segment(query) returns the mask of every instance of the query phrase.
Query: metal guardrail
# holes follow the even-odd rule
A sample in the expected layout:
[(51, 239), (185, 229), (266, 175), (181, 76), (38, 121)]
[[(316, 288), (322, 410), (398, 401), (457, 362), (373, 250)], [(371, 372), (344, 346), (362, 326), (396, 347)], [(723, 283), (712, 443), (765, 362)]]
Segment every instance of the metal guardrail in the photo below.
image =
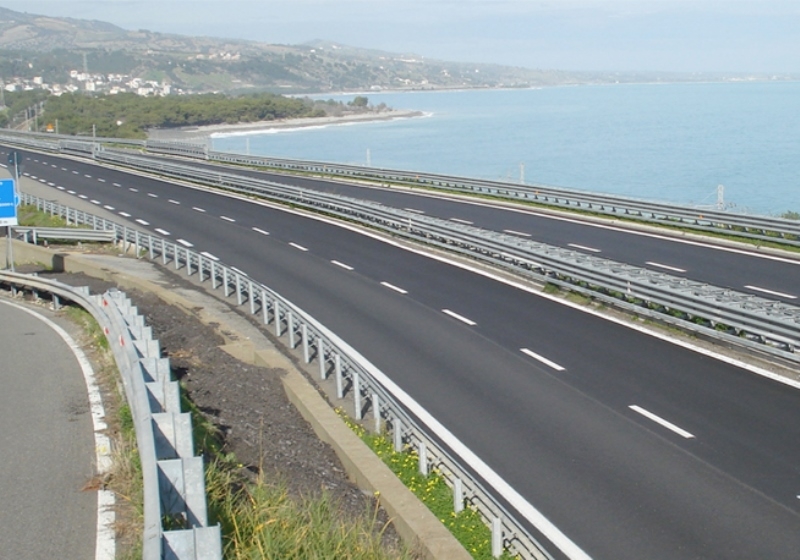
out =
[[(355, 419), (360, 420), (371, 414), (375, 429), (387, 429), (394, 439), (396, 449), (416, 449), (420, 459), (420, 471), (427, 473), (435, 467), (454, 491), (454, 508), (459, 511), (468, 505), (476, 509), (492, 529), (494, 552), (506, 550), (525, 559), (548, 560), (553, 558), (541, 541), (558, 542), (564, 555), (577, 559), (588, 557), (573, 545), (532, 506), (404, 391), (348, 344), (312, 317), (265, 285), (255, 282), (244, 273), (176, 243), (59, 204), (22, 193), (23, 203), (32, 204), (45, 211), (63, 216), (73, 223), (81, 223), (104, 229), (113, 229), (123, 249), (196, 277), (203, 283), (210, 283), (212, 290), (221, 290), (225, 298), (233, 298), (238, 306), (256, 316), (293, 350), (299, 352), (306, 365), (317, 361), (319, 378), (335, 377), (337, 398), (352, 398)], [(538, 536), (533, 535), (527, 526), (534, 526)]]
[[(178, 383), (171, 380), (169, 360), (161, 358), (158, 340), (152, 340), (152, 330), (144, 325), (144, 320), (121, 292), (111, 290), (100, 296), (89, 296), (88, 290), (77, 289), (62, 283), (24, 274), (2, 271), (0, 275), (0, 285), (5, 285), (16, 295), (17, 291), (31, 291), (36, 294), (51, 293), (55, 309), (64, 301), (70, 301), (86, 309), (103, 329), (120, 372), (127, 400), (132, 412), (142, 472), (144, 499), (142, 560), (222, 560), (220, 526), (209, 527), (207, 519), (203, 459), (194, 455), (190, 413), (181, 413)], [(184, 525), (183, 530), (163, 530), (164, 519), (170, 519), (173, 525)]]
[(521, 238), (405, 211), (370, 202), (182, 164), (106, 150), (96, 153), (97, 160), (245, 194), (279, 201), (370, 226), (392, 234), (477, 259), (531, 278), (572, 290), (634, 313), (768, 354), (800, 362), (800, 307), (617, 262)]
[(12, 235), (17, 236), (21, 236), (26, 241), (37, 245), (38, 239), (52, 239), (89, 242), (114, 242), (115, 236), (113, 231), (109, 231), (80, 228), (58, 227), (36, 227), (12, 226)]

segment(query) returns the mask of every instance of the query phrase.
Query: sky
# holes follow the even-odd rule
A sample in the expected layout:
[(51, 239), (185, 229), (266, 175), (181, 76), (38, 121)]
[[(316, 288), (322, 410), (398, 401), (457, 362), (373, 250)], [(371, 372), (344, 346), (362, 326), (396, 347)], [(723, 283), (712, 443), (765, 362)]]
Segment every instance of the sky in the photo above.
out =
[(14, 10), (46, 15), (106, 21), (127, 29), (145, 29), (159, 32), (256, 40), (269, 43), (298, 44), (318, 38), (354, 46), (421, 55), (427, 58), (467, 62), (497, 63), (533, 68), (581, 71), (644, 71), (778, 73), (800, 72), (800, 0), (215, 0), (0, 0), (0, 6)]

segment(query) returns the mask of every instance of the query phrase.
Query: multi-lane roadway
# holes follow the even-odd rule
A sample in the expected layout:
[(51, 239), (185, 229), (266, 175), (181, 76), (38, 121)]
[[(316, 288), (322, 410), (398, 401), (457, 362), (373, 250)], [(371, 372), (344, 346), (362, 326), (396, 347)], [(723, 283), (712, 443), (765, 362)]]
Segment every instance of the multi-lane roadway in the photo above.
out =
[[(112, 213), (145, 229), (224, 260), (294, 301), (351, 344), (415, 398), (592, 558), (795, 558), (800, 547), (800, 391), (756, 373), (547, 298), (539, 294), (330, 223), (256, 203), (48, 155), (26, 154), (27, 177), (79, 202)], [(541, 216), (537, 214), (361, 189), (395, 205), (532, 237), (628, 262), (638, 260), (726, 279), (725, 285), (747, 285), (795, 298), (799, 268), (789, 259), (771, 259)]]

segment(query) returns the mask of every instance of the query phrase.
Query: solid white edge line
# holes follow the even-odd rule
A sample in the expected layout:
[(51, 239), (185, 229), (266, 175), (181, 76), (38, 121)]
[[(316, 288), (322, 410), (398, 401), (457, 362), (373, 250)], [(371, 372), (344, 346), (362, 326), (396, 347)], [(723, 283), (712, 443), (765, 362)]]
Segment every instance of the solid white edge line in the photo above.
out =
[(332, 259), (331, 263), (339, 267), (349, 271), (353, 271), (355, 269), (354, 268), (348, 265)]
[(534, 359), (548, 366), (557, 371), (565, 371), (564, 367), (526, 348), (521, 348), (520, 351), (525, 354)]
[(582, 245), (571, 243), (569, 243), (568, 246), (578, 249), (581, 249), (590, 252), (595, 253), (599, 253), (603, 252), (599, 249)]
[(675, 272), (684, 273), (687, 271), (680, 268), (662, 264), (660, 263), (650, 261), (646, 261), (645, 265), (646, 264), (655, 267)]
[(257, 227), (252, 227), (252, 230), (256, 232), (266, 236), (270, 235), (270, 233)]
[(466, 324), (470, 326), (475, 326), (477, 323), (463, 316), (448, 309), (442, 309), (442, 312), (449, 316)]
[(385, 287), (399, 293), (404, 295), (408, 293), (407, 291), (394, 285), (387, 282), (381, 282), (380, 284)]
[(756, 291), (757, 291), (771, 295), (782, 297), (789, 299), (797, 299), (797, 296), (780, 292), (774, 291), (767, 289), (751, 285), (747, 285), (743, 287)]
[(687, 439), (694, 439), (695, 436), (672, 423), (636, 405), (630, 405), (629, 408), (641, 415), (662, 426)]
[[(34, 311), (14, 303), (3, 301), (7, 304), (40, 319), (59, 335), (76, 357), (82, 372), (86, 387), (92, 420), (94, 436), (96, 469), (98, 475), (104, 475), (109, 472), (112, 466), (111, 447), (110, 439), (106, 433), (108, 429), (103, 401), (94, 371), (86, 355), (73, 338), (61, 327), (46, 317)], [(116, 551), (115, 519), (115, 494), (108, 490), (100, 489), (97, 493), (97, 514), (95, 560), (114, 560)]]
[(450, 218), (450, 221), (467, 225), (472, 225), (475, 223), (474, 222), (458, 218)]
[(306, 252), (310, 250), (303, 246), (293, 242), (290, 242), (289, 245), (301, 251)]
[(411, 208), (404, 208), (404, 210), (417, 214), (425, 214), (425, 211)]

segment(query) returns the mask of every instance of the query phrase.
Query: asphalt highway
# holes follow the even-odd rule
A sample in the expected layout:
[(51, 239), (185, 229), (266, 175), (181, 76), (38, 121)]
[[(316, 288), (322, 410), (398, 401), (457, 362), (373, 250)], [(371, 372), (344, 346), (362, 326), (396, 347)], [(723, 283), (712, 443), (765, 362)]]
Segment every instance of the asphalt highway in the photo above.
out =
[[(637, 266), (778, 300), (793, 302), (800, 298), (800, 259), (781, 259), (751, 251), (735, 250), (717, 245), (635, 231), (611, 225), (600, 225), (534, 210), (514, 209), (476, 200), (471, 201), (417, 191), (379, 188), (335, 181), (285, 175), (236, 167), (231, 167), (230, 172), (310, 189), (370, 200), (387, 205), (521, 237)], [(219, 169), (219, 165), (196, 162), (206, 168)]]
[(240, 200), (49, 156), (25, 160), (30, 177), (88, 205), (116, 214), (148, 230), (224, 260), (294, 301), (354, 346), (408, 392), (593, 558), (795, 558), (800, 545), (800, 450), (800, 392), (740, 368), (531, 293), (324, 222)]
[(93, 477), (94, 440), (87, 393), (82, 373), (74, 354), (60, 337), (42, 320), (16, 306), (0, 301), (0, 353), (2, 360), (0, 371), (0, 450), (0, 557), (18, 560), (39, 560), (45, 558), (94, 559), (95, 555), (97, 500), (95, 492), (81, 492), (82, 487)]

